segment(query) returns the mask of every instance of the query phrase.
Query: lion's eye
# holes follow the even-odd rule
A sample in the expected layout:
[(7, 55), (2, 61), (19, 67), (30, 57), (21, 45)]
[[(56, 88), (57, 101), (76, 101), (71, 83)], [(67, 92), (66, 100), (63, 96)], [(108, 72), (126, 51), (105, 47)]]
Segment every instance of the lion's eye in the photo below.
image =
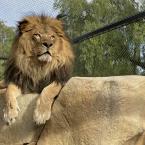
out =
[(40, 34), (33, 34), (33, 38), (37, 40), (40, 40), (41, 37)]
[(55, 36), (53, 35), (49, 38), (53, 41), (55, 38)]

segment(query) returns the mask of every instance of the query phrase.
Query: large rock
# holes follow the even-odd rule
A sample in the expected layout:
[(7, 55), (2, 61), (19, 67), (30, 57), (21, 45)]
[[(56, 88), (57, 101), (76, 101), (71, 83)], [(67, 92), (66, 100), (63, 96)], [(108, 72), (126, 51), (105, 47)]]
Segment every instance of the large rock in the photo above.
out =
[(136, 145), (145, 145), (145, 144), (138, 144), (141, 140), (143, 133), (145, 129), (145, 77), (137, 76), (128, 76), (124, 77), (110, 77), (86, 78), (82, 78), (76, 77), (71, 79), (63, 89), (60, 94), (53, 106), (53, 111), (51, 119), (47, 124), (44, 130), (38, 143), (38, 145)]
[[(18, 98), (21, 110), (19, 117), (16, 123), (9, 127), (10, 126), (5, 125), (1, 117), (0, 126), (0, 145), (21, 145), (28, 142), (34, 144), (38, 141), (37, 145), (145, 145), (145, 132), (144, 134), (145, 127), (145, 77), (141, 76), (124, 76), (122, 77), (111, 77), (83, 78), (77, 77), (70, 79), (57, 98), (53, 106), (52, 115), (50, 120), (43, 126), (36, 126), (33, 121), (32, 116), (33, 111), (36, 99), (36, 95), (30, 95), (22, 96)], [(0, 115), (2, 116), (2, 105), (0, 105)]]

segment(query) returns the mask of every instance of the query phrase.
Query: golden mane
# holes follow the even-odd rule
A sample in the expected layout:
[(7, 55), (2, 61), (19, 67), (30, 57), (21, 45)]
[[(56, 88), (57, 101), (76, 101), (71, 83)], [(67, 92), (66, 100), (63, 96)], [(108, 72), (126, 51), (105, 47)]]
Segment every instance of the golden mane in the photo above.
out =
[[(13, 44), (12, 47), (9, 59), (6, 66), (5, 72), (4, 74), (6, 83), (8, 83), (12, 82), (21, 87), (24, 92), (27, 91), (32, 91), (41, 92), (44, 87), (54, 81), (63, 83), (67, 81), (70, 76), (70, 73), (72, 68), (74, 57), (70, 42), (67, 36), (65, 35), (62, 22), (56, 19), (47, 16), (41, 15), (31, 15), (33, 16), (28, 16), (23, 19), (23, 20), (19, 22), (18, 27), (18, 31)], [(34, 50), (33, 51), (31, 36), (33, 31), (37, 31), (41, 32), (43, 30), (47, 28), (48, 26), (51, 30), (51, 31), (55, 33), (57, 38), (55, 44), (55, 46), (52, 51), (53, 52), (52, 61), (49, 63), (44, 63), (37, 60), (35, 56), (33, 56)]]

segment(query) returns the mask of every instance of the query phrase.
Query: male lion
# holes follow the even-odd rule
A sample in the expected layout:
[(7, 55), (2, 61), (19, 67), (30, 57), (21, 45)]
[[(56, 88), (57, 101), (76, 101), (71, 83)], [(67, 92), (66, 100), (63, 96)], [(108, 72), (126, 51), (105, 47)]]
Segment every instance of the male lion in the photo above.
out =
[(62, 22), (54, 18), (49, 17), (44, 15), (33, 15), (25, 17), (22, 21), (19, 22), (18, 27), (18, 31), (15, 38), (7, 64), (4, 75), (4, 79), (6, 84), (8, 85), (5, 97), (6, 103), (4, 110), (4, 117), (5, 121), (9, 124), (14, 123), (17, 117), (19, 109), (16, 98), (18, 96), (22, 93), (35, 92), (40, 94), (37, 101), (36, 106), (33, 117), (36, 124), (42, 124), (46, 122), (50, 118), (51, 112), (51, 107), (55, 96), (57, 96), (65, 82), (68, 80), (71, 69), (73, 64), (74, 56), (69, 40), (64, 33), (63, 28)]

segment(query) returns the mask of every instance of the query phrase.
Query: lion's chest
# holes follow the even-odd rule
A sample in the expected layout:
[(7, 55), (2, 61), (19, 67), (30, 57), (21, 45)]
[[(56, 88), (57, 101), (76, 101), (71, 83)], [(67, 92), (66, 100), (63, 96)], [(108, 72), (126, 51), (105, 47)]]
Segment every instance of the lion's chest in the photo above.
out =
[(41, 68), (37, 68), (30, 65), (29, 68), (27, 64), (27, 68), (26, 70), (26, 66), (23, 65), (23, 69), (18, 67), (14, 64), (10, 64), (7, 68), (5, 72), (5, 81), (8, 83), (12, 82), (21, 88), (22, 92), (25, 93), (31, 92), (40, 93), (44, 87), (45, 87), (51, 83), (53, 81), (54, 75), (52, 75), (53, 73), (48, 72), (48, 73), (42, 69)]
[(26, 83), (24, 79), (24, 83), (20, 84), (22, 86), (20, 86), (24, 94), (25, 93), (31, 93), (29, 92), (37, 93), (41, 93), (41, 92), (43, 89), (44, 88), (50, 84), (51, 82), (51, 80), (47, 78), (45, 78), (38, 81), (40, 82), (35, 83), (33, 82), (31, 78), (29, 79), (27, 79)]
[(62, 84), (68, 80), (69, 76), (68, 70), (65, 66), (57, 67), (53, 67), (50, 65), (46, 66), (45, 68), (40, 66), (37, 66), (32, 63), (26, 63), (26, 61), (24, 61), (19, 64), (15, 64), (15, 61), (11, 61), (11, 59), (9, 64), (8, 62), (8, 65), (5, 71), (5, 81), (8, 83), (12, 82), (14, 83), (21, 88), (23, 93), (28, 92), (34, 92), (39, 93), (48, 85), (54, 81), (57, 82), (62, 83)]
[(40, 93), (43, 89), (44, 88), (48, 85), (53, 81), (53, 76), (50, 72), (46, 73), (45, 71), (37, 69), (39, 70), (35, 71), (34, 70), (31, 72), (28, 73), (30, 74), (22, 74), (23, 83), (20, 84), (24, 92), (35, 92)]

